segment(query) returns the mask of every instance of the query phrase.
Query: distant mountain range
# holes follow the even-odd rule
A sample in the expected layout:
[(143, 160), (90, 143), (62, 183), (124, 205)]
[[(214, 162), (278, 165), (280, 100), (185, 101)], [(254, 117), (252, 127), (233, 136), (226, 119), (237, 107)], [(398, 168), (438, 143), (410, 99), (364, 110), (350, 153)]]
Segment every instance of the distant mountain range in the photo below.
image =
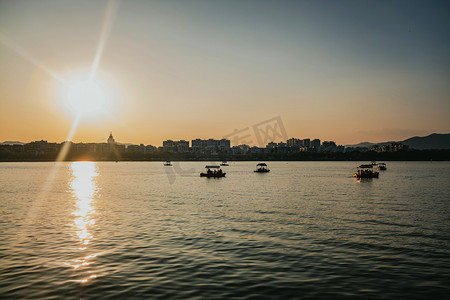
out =
[(0, 145), (24, 145), (25, 143), (17, 141), (6, 141), (2, 143), (0, 143)]
[(450, 134), (440, 134), (434, 133), (424, 137), (420, 137), (416, 136), (402, 141), (392, 141), (379, 143), (363, 142), (358, 144), (352, 145), (346, 145), (346, 147), (370, 147), (376, 145), (384, 145), (392, 143), (401, 143), (408, 146), (412, 149), (424, 150), (425, 149), (450, 149)]

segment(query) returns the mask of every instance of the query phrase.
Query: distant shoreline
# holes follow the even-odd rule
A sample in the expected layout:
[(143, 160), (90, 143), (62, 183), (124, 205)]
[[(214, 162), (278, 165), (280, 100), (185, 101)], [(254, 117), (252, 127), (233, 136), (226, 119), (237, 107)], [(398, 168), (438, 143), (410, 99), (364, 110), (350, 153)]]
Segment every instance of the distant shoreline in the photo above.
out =
[[(32, 160), (24, 161), (26, 160), (18, 161), (5, 161), (1, 160), (0, 164), (5, 163), (32, 163), (47, 162), (45, 163), (58, 162), (109, 162), (113, 163), (118, 162), (116, 163), (123, 162), (148, 162), (163, 163), (166, 161), (146, 160), (124, 160), (120, 161), (102, 160), (66, 160), (62, 161), (42, 160)], [(241, 160), (239, 161), (228, 161), (228, 163), (239, 162), (261, 162), (259, 161), (266, 162), (363, 162), (365, 161), (370, 162), (370, 160)], [(380, 161), (375, 162), (446, 162), (450, 161), (450, 160), (384, 160)], [(190, 160), (191, 161), (185, 160), (178, 161), (171, 161), (174, 162), (200, 162), (209, 163), (214, 162), (221, 163), (217, 160), (196, 160), (198, 161)]]
[[(211, 155), (203, 154), (201, 155), (189, 153), (163, 152), (147, 153), (110, 153), (96, 154), (84, 152), (69, 153), (67, 157), (62, 161), (78, 161), (82, 160), (95, 161), (153, 161), (157, 162), (170, 161), (274, 161), (450, 161), (450, 148), (443, 150), (417, 150), (390, 152), (351, 152), (347, 153), (333, 152), (311, 152), (289, 153), (262, 153), (256, 154), (252, 153), (236, 155), (226, 154)], [(0, 152), (0, 162), (47, 162), (56, 161), (57, 153), (26, 153)]]

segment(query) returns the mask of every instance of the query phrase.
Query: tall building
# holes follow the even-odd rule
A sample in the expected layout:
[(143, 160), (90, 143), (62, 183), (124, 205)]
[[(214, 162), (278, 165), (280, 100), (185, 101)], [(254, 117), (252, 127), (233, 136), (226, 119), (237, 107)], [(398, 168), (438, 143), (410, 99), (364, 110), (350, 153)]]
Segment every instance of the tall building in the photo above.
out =
[(266, 149), (275, 149), (277, 147), (277, 143), (276, 143), (272, 141), (270, 142), (266, 145)]
[(302, 146), (305, 147), (310, 148), (311, 146), (311, 142), (309, 138), (305, 139), (303, 139)]
[(333, 148), (331, 147), (337, 147), (336, 143), (333, 141), (324, 141), (322, 145), (327, 148), (329, 147)]
[(320, 139), (315, 139), (311, 141), (311, 147), (315, 149), (316, 150), (318, 150), (320, 147), (321, 143)]
[(301, 141), (301, 140), (297, 138), (292, 138), (287, 140), (287, 144), (289, 147), (298, 146), (302, 146), (300, 145)]
[(222, 139), (218, 141), (218, 146), (219, 150), (224, 151), (225, 151), (229, 150), (231, 145), (230, 144), (230, 140), (224, 139)]
[(192, 140), (191, 143), (192, 150), (195, 152), (203, 152), (206, 147), (206, 140), (196, 139), (194, 140)]
[(184, 140), (179, 140), (181, 141), (174, 141), (177, 152), (189, 152), (189, 142)]
[(163, 151), (182, 152), (188, 152), (189, 150), (189, 142), (184, 140), (177, 141), (167, 140), (165, 141), (163, 141)]
[(163, 151), (175, 151), (175, 148), (174, 141), (170, 140), (165, 140), (167, 141), (163, 141)]
[(112, 133), (111, 131), (107, 141), (108, 144), (115, 144), (116, 143), (112, 135)]
[(218, 151), (229, 151), (230, 149), (230, 140), (226, 139), (217, 140), (213, 139), (204, 140), (198, 139), (196, 139), (191, 141), (192, 149), (195, 152), (204, 152), (209, 151), (207, 152), (215, 153)]

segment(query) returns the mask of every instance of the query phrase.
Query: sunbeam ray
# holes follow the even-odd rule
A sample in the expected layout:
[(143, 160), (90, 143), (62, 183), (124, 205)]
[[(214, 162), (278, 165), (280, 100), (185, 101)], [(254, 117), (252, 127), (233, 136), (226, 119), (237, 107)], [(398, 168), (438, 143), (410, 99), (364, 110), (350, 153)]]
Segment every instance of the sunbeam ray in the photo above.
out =
[(117, 2), (114, 0), (109, 0), (106, 7), (103, 21), (101, 31), (100, 37), (96, 53), (91, 69), (89, 79), (90, 81), (94, 78), (96, 73), (107, 41), (111, 30), (116, 13), (117, 9)]
[[(40, 217), (39, 209), (48, 201), (48, 196), (53, 186), (56, 177), (59, 172), (65, 165), (58, 163), (65, 160), (70, 149), (72, 139), (83, 116), (80, 110), (75, 117), (70, 130), (67, 136), (66, 140), (57, 156), (55, 165), (50, 171), (42, 187), (40, 192), (32, 202), (26, 218), (24, 217), (23, 226), (27, 228), (33, 224), (36, 218)], [(109, 0), (106, 7), (96, 54), (89, 74), (89, 81), (93, 80), (97, 71), (101, 58), (112, 27), (117, 7), (117, 1), (113, 0)], [(69, 83), (56, 73), (45, 65), (16, 42), (12, 39), (0, 28), (0, 43), (13, 51), (27, 61), (40, 69), (62, 84), (68, 87)], [(21, 244), (23, 240), (27, 238), (25, 234), (26, 230), (20, 232), (17, 240), (17, 244)]]
[(62, 83), (66, 83), (65, 82), (59, 75), (54, 72), (49, 68), (43, 64), (20, 46), (9, 37), (0, 29), (0, 43), (1, 43), (15, 52), (32, 64), (36, 66), (51, 76), (55, 79)]
[(56, 161), (64, 161), (70, 148), (71, 143), (69, 142), (71, 141), (76, 130), (79, 124), (81, 117), (81, 112), (78, 112), (72, 124), (72, 126), (68, 135), (66, 141), (62, 146), (60, 151), (57, 157)]

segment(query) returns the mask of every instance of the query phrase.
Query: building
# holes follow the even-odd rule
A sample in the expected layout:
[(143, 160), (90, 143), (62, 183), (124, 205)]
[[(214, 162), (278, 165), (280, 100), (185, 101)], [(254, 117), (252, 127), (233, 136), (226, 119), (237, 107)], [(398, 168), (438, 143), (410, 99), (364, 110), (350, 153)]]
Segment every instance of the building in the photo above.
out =
[(265, 152), (265, 148), (261, 148), (256, 146), (254, 146), (250, 148), (250, 153), (255, 154), (263, 153)]
[(287, 142), (286, 142), (289, 147), (300, 146), (301, 146), (301, 142), (303, 142), (299, 139), (295, 138), (290, 138), (292, 139), (288, 139)]
[(144, 152), (145, 150), (145, 148), (143, 144), (139, 144), (141, 145), (128, 145), (126, 148), (127, 151), (132, 152)]
[(312, 147), (311, 146), (311, 141), (308, 137), (307, 139), (303, 139), (302, 142), (302, 146), (308, 148)]
[(174, 152), (175, 150), (175, 148), (174, 141), (170, 140), (165, 140), (167, 141), (163, 141), (163, 151), (167, 151)]
[(59, 151), (59, 146), (55, 143), (49, 143), (45, 140), (40, 140), (42, 141), (36, 141), (28, 143), (24, 145), (24, 150), (26, 151), (38, 153), (52, 152), (56, 152)]
[(336, 143), (333, 141), (324, 141), (322, 145), (322, 146), (326, 148), (329, 147), (337, 147)]
[(206, 144), (207, 146), (206, 140), (196, 139), (191, 141), (191, 147), (192, 151), (197, 153), (200, 152), (204, 152), (205, 148), (206, 150)]
[(276, 148), (276, 152), (279, 153), (287, 153), (289, 149), (287, 144), (283, 142), (281, 142), (277, 144)]
[(225, 152), (223, 151), (228, 151), (231, 147), (231, 145), (230, 140), (224, 139), (222, 139), (218, 141), (218, 147), (220, 151)]
[(272, 141), (270, 142), (266, 145), (266, 148), (272, 150), (270, 149), (275, 149), (277, 147), (277, 143), (276, 143)]
[(151, 152), (155, 152), (157, 151), (157, 147), (156, 147), (152, 145), (149, 145), (145, 146), (145, 152), (149, 153)]
[(21, 152), (25, 151), (25, 144), (16, 144), (0, 143), (0, 150), (16, 152)]
[(189, 150), (189, 142), (184, 140), (177, 141), (169, 140), (165, 140), (167, 141), (163, 141), (163, 151), (176, 152), (188, 152)]
[(404, 150), (408, 150), (410, 148), (406, 145), (404, 145), (400, 143), (389, 143), (391, 144), (379, 145), (375, 145), (369, 148), (370, 151), (381, 152), (395, 152)]
[(231, 149), (232, 154), (247, 154), (250, 150), (250, 146), (243, 144), (244, 145), (234, 146)]
[(335, 142), (333, 141), (324, 141), (321, 146), (320, 149), (321, 152), (336, 152), (337, 150), (337, 146)]
[(204, 152), (212, 153), (217, 153), (218, 151), (222, 152), (226, 152), (230, 151), (231, 147), (230, 144), (230, 140), (226, 139), (216, 140), (211, 138), (211, 139), (206, 140), (196, 139), (191, 141), (192, 149), (193, 153), (194, 152), (206, 153)]
[(321, 145), (321, 143), (320, 139), (315, 139), (311, 141), (311, 147), (317, 151), (317, 149), (318, 151)]
[(107, 140), (107, 143), (110, 144), (116, 144), (116, 143), (113, 137), (112, 132), (110, 132), (110, 134)]
[(176, 151), (179, 152), (189, 152), (189, 141), (184, 140), (180, 140), (180, 141), (173, 142), (175, 143)]

